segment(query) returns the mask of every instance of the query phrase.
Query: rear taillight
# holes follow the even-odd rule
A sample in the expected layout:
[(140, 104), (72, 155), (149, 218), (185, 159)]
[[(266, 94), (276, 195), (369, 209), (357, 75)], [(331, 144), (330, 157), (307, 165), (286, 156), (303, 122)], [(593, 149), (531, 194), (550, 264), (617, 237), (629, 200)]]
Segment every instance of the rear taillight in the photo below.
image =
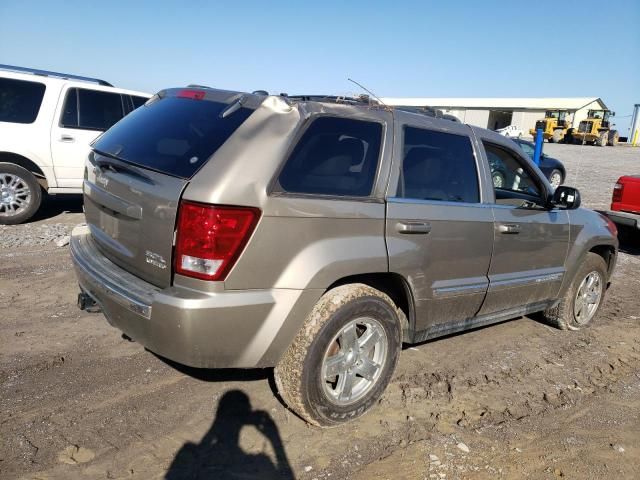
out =
[(224, 280), (248, 241), (260, 217), (260, 210), (255, 208), (218, 206), (186, 201), (182, 201), (179, 208), (177, 228), (176, 245), (174, 258), (175, 272), (182, 275), (207, 280), (215, 281)]
[(612, 201), (613, 202), (621, 202), (623, 197), (624, 184), (620, 183), (616, 183), (613, 190)]

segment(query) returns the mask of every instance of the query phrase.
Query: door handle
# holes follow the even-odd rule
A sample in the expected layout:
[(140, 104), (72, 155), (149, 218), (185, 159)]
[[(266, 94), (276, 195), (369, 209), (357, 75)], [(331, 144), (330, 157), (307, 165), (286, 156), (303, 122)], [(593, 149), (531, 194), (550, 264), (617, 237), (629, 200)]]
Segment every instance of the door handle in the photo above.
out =
[(75, 137), (66, 134), (62, 134), (60, 138), (61, 143), (62, 142), (71, 143), (75, 141)]
[(516, 224), (500, 224), (498, 227), (499, 232), (505, 234), (516, 234), (520, 233), (520, 225)]
[(396, 229), (399, 233), (404, 234), (427, 234), (431, 231), (431, 227), (430, 223), (426, 222), (414, 221), (401, 221), (396, 224)]

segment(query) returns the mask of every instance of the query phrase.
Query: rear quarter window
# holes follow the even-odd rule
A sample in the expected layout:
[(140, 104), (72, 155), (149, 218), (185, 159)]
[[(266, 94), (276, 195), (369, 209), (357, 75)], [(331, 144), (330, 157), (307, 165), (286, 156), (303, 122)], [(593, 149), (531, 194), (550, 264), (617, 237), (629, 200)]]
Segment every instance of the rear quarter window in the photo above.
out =
[(278, 180), (281, 191), (294, 193), (357, 197), (366, 197), (371, 195), (379, 160), (383, 130), (382, 124), (373, 122), (333, 117), (319, 117), (313, 121), (301, 137), (280, 174)]
[(7, 78), (0, 78), (0, 122), (27, 124), (33, 123), (36, 119), (41, 106), (44, 94), (46, 88), (44, 84), (40, 83)]

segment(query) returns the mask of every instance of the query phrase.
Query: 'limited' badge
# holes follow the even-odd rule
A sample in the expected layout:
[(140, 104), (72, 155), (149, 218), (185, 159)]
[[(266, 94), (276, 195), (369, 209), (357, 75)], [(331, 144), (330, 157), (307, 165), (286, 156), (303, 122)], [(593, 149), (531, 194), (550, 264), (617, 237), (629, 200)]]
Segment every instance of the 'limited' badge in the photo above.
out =
[(164, 258), (160, 255), (156, 253), (147, 250), (145, 253), (146, 262), (158, 268), (163, 269), (167, 269), (167, 264)]

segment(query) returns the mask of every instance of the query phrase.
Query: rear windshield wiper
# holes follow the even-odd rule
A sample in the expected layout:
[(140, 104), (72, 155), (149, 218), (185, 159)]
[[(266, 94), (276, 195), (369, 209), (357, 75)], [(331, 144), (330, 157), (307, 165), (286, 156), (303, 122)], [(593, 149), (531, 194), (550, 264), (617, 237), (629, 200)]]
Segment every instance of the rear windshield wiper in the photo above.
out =
[(93, 163), (102, 170), (110, 170), (117, 173), (121, 173), (130, 175), (150, 184), (154, 184), (152, 178), (140, 172), (139, 170), (128, 165), (126, 161), (112, 154), (111, 154), (94, 149), (94, 151), (101, 156), (106, 158), (101, 158), (99, 159), (94, 156)]

